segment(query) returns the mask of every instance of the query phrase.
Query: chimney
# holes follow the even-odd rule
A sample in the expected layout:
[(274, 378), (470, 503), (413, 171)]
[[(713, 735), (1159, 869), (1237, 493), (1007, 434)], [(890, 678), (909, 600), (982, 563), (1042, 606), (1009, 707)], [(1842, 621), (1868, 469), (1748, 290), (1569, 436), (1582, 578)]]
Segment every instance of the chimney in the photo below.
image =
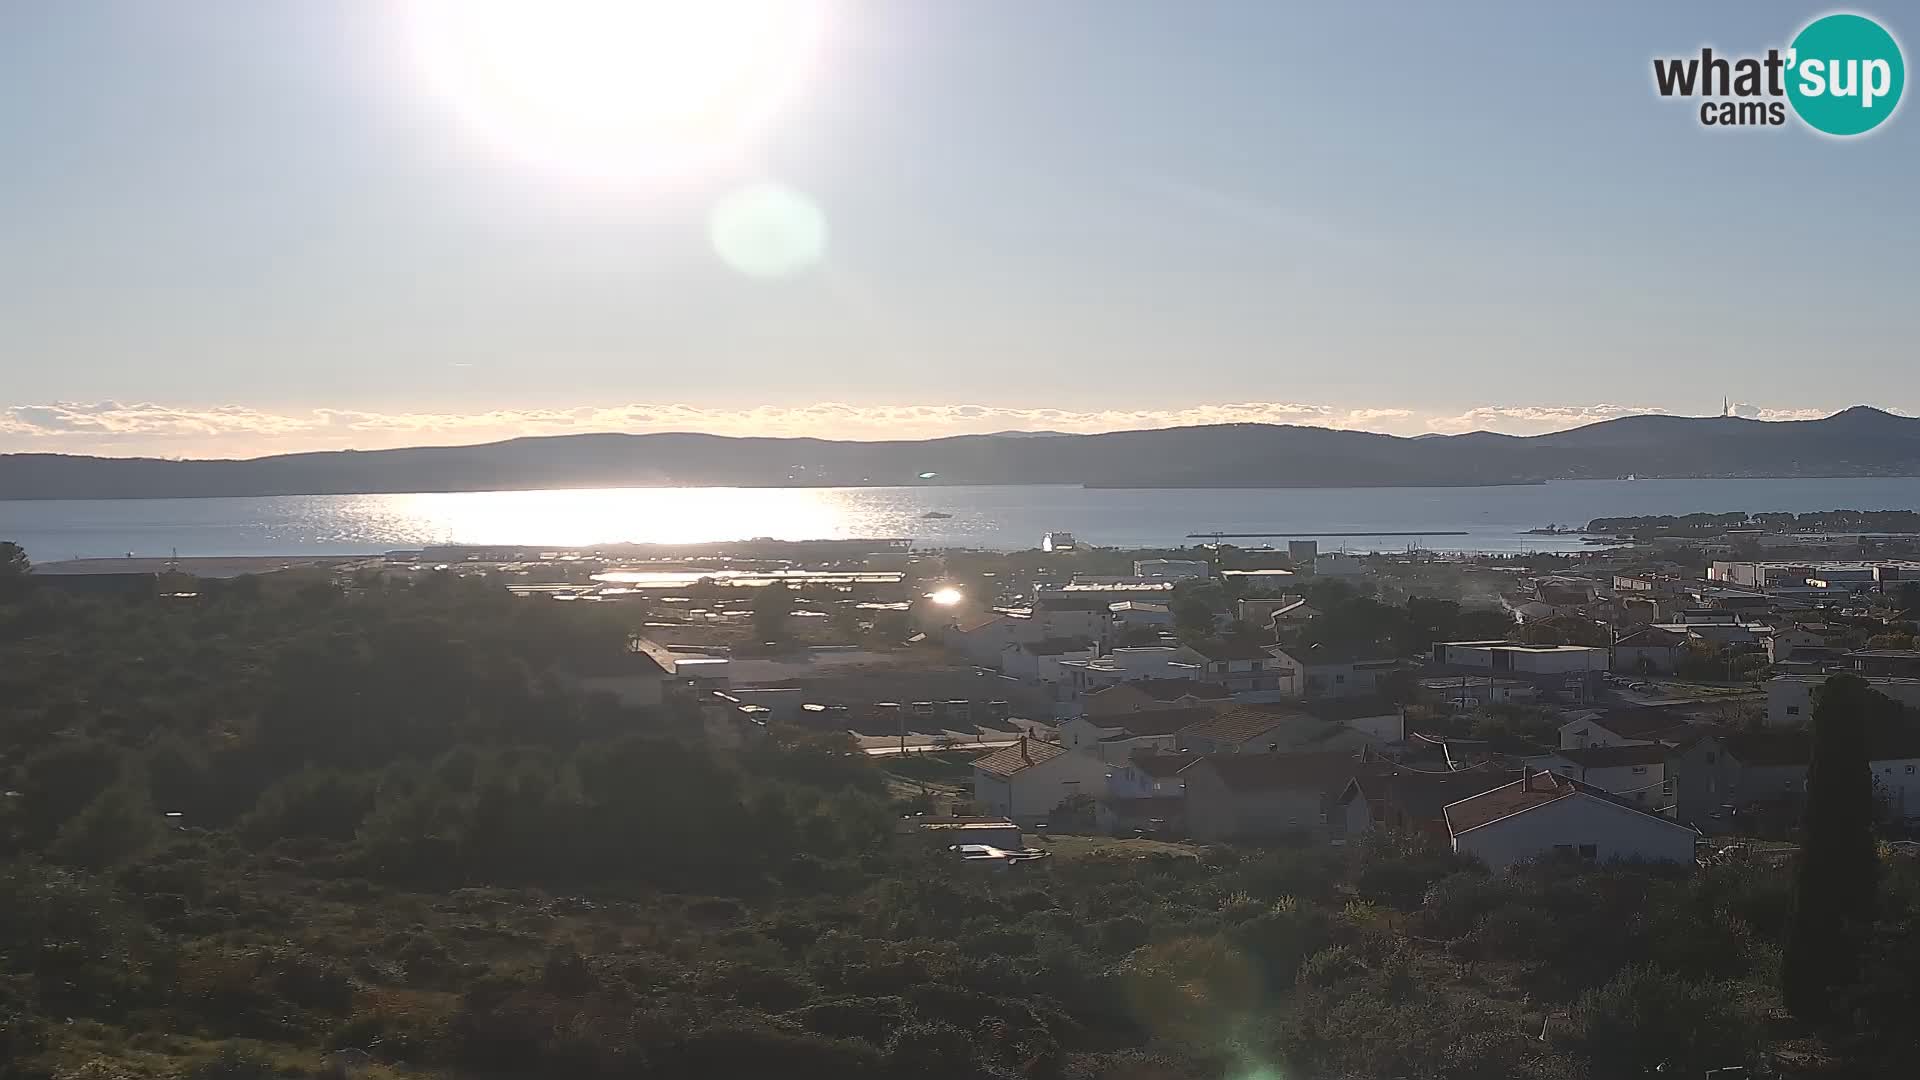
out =
[(1028, 748), (1026, 735), (1022, 734), (1019, 739), (1018, 743), (1021, 757), (1026, 764), (1032, 764), (1032, 759)]

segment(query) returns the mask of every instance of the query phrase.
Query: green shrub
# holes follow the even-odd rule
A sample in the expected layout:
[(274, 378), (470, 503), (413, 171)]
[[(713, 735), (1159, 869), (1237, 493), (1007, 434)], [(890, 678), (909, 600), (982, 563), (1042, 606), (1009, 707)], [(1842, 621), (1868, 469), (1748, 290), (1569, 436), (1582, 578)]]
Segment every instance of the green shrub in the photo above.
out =
[(1759, 1030), (1755, 1017), (1738, 1003), (1727, 984), (1691, 981), (1657, 968), (1636, 965), (1606, 984), (1582, 995), (1573, 1011), (1573, 1039), (1604, 1073), (1620, 1075), (1663, 1066), (1670, 1072), (1698, 1075), (1702, 1069), (1745, 1064), (1758, 1046)]

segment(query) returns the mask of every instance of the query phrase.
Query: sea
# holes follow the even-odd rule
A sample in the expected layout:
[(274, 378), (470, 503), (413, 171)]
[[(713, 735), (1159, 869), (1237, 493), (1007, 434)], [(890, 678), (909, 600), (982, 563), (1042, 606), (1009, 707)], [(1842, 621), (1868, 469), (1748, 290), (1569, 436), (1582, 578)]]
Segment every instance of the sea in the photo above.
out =
[[(1136, 548), (1184, 546), (1221, 534), (1271, 534), (1271, 543), (1317, 538), (1322, 550), (1516, 553), (1590, 548), (1580, 536), (1531, 532), (1553, 526), (1577, 528), (1596, 517), (1655, 514), (1920, 508), (1920, 477), (1862, 478), (1591, 480), (1495, 487), (1260, 489), (1099, 489), (1057, 485), (821, 488), (648, 488), (143, 500), (0, 501), (0, 539), (20, 543), (35, 562), (123, 556), (282, 556), (368, 554), (446, 544), (582, 547), (621, 542), (691, 543), (765, 537), (781, 539), (904, 538), (919, 547), (1034, 548), (1048, 531), (1069, 531), (1082, 544)], [(1269, 541), (1243, 536), (1232, 541), (1248, 547)]]

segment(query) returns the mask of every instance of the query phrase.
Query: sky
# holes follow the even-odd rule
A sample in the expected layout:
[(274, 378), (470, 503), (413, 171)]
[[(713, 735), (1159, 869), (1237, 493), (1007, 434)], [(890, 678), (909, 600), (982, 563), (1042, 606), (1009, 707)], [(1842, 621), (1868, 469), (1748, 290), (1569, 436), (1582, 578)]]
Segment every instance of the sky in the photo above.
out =
[[(1641, 410), (1796, 419), (1862, 403), (1920, 413), (1913, 252), (1920, 249), (1920, 119), (1909, 105), (1873, 135), (1842, 142), (1799, 128), (1703, 129), (1691, 104), (1655, 96), (1650, 59), (1699, 51), (1764, 52), (1829, 7), (1804, 4), (1291, 4), (1270, 0), (828, 0), (809, 70), (719, 149), (666, 143), (619, 167), (500, 131), (424, 57), (419, 21), (401, 0), (206, 0), (191, 5), (65, 0), (0, 6), (0, 451), (224, 457), (616, 429), (888, 439), (1014, 429), (1080, 431), (1232, 421), (1306, 423), (1404, 433), (1550, 430)], [(767, 243), (803, 249), (770, 269), (729, 251), (722, 214), (770, 191), (791, 208)], [(1888, 5), (1883, 24), (1920, 42), (1920, 15)], [(674, 102), (676, 89), (653, 83), (646, 100)]]

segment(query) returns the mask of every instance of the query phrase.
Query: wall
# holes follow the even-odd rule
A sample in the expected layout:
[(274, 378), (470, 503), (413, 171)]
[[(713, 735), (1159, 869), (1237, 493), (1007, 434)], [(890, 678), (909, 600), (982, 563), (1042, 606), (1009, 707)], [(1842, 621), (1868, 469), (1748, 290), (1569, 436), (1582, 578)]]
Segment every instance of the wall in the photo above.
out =
[(1560, 747), (1565, 750), (1589, 747), (1643, 745), (1651, 745), (1652, 740), (1618, 738), (1605, 730), (1596, 720), (1578, 720), (1561, 727)]
[(1883, 812), (1889, 820), (1897, 821), (1920, 816), (1920, 758), (1874, 760), (1870, 765), (1876, 796), (1882, 801)]
[(981, 770), (975, 769), (975, 801), (988, 812), (1003, 815), (1022, 825), (1043, 822), (1064, 799), (1076, 793), (1098, 798), (1105, 794), (1108, 765), (1094, 757), (1068, 752), (1022, 770), (1003, 780)]
[(1671, 673), (1679, 656), (1685, 652), (1683, 648), (1668, 646), (1627, 646), (1615, 645), (1612, 649), (1612, 671), (1627, 673), (1638, 673), (1643, 670), (1641, 662), (1645, 661), (1647, 666), (1644, 670), (1656, 673)]
[(1497, 873), (1522, 859), (1551, 854), (1556, 844), (1585, 845), (1595, 845), (1597, 862), (1633, 858), (1693, 863), (1695, 838), (1691, 831), (1660, 819), (1583, 794), (1577, 794), (1454, 837), (1455, 851), (1478, 857)]
[(1794, 676), (1779, 676), (1767, 681), (1767, 724), (1771, 727), (1804, 727), (1809, 723), (1812, 711), (1813, 690), (1825, 679), (1818, 677)]
[(1207, 841), (1251, 841), (1279, 839), (1291, 834), (1325, 835), (1325, 826), (1320, 822), (1321, 798), (1318, 790), (1280, 788), (1238, 792), (1225, 786), (1205, 764), (1187, 770), (1187, 807), (1189, 832), (1197, 839)]

